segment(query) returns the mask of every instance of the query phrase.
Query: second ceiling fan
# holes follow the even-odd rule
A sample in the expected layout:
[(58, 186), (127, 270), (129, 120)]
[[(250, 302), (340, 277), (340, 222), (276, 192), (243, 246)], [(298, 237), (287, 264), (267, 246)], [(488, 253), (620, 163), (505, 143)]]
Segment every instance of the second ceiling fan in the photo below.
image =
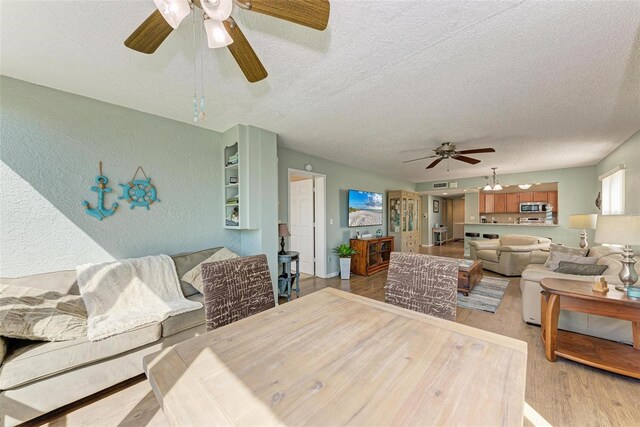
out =
[(434, 167), (443, 160), (449, 158), (472, 164), (476, 164), (482, 161), (480, 160), (463, 155), (466, 154), (486, 153), (495, 152), (495, 149), (490, 147), (486, 148), (463, 150), (459, 151), (452, 142), (445, 142), (433, 150), (436, 154), (434, 155), (422, 157), (405, 161), (402, 163), (407, 163), (432, 158), (437, 158), (424, 169), (430, 169)]
[(267, 77), (267, 72), (236, 22), (231, 16), (234, 5), (241, 9), (260, 13), (322, 31), (327, 27), (330, 9), (329, 0), (251, 0), (247, 1), (233, 0), (154, 0), (157, 8), (125, 41), (125, 46), (142, 53), (152, 54), (191, 11), (194, 6), (202, 9), (204, 14), (204, 24), (209, 48), (227, 47), (238, 64), (249, 82), (257, 82)]

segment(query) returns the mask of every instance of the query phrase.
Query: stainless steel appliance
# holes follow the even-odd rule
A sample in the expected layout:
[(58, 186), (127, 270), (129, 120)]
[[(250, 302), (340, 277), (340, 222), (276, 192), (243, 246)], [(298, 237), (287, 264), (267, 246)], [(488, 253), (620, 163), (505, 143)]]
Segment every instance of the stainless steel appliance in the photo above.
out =
[(531, 218), (521, 217), (517, 220), (520, 224), (537, 223), (543, 223), (545, 222), (545, 218)]
[(522, 202), (524, 203), (520, 203), (520, 213), (541, 213), (545, 212), (547, 203), (537, 202)]

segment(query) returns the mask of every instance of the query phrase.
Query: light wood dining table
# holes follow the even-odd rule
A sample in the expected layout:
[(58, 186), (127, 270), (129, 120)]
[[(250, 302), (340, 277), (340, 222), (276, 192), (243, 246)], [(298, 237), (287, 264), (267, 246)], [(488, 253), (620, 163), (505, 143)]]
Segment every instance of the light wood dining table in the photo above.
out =
[(519, 426), (523, 424), (527, 347), (524, 342), (453, 322), (443, 320), (342, 291), (327, 288), (175, 345), (144, 359), (145, 372), (168, 421), (174, 426), (235, 426), (302, 425), (335, 426), (339, 425), (384, 426), (412, 425), (421, 426)]

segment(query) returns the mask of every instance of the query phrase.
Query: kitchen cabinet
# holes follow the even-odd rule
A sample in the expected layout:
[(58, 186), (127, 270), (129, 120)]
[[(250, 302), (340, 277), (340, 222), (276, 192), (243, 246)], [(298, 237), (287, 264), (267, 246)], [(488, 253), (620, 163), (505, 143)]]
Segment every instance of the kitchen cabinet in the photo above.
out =
[(519, 198), (520, 193), (509, 193), (507, 194), (506, 195), (506, 212), (509, 213), (519, 213), (519, 208), (520, 196)]
[(537, 191), (533, 192), (533, 202), (547, 202), (547, 192), (542, 192)]
[(533, 192), (522, 192), (517, 194), (519, 194), (519, 203), (529, 202), (533, 202)]
[(495, 211), (495, 204), (494, 206), (495, 195), (493, 194), (485, 194), (485, 208), (484, 213), (494, 213)]
[(551, 205), (552, 207), (552, 212), (558, 212), (558, 192), (556, 191), (550, 191), (552, 192), (547, 192), (547, 203)]
[(494, 213), (506, 213), (506, 194), (502, 193), (503, 194), (495, 194), (494, 197)]
[(484, 193), (480, 192), (479, 195), (479, 213), (485, 213), (486, 205), (486, 196)]

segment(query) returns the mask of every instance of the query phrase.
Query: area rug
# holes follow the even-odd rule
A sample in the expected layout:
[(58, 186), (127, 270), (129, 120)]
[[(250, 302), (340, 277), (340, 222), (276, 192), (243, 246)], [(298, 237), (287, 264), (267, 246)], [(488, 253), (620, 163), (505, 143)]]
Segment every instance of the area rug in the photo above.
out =
[(467, 297), (459, 292), (458, 297), (457, 305), (461, 307), (492, 313), (496, 312), (503, 297), (509, 283), (508, 279), (492, 277), (484, 277), (479, 284), (474, 287)]

